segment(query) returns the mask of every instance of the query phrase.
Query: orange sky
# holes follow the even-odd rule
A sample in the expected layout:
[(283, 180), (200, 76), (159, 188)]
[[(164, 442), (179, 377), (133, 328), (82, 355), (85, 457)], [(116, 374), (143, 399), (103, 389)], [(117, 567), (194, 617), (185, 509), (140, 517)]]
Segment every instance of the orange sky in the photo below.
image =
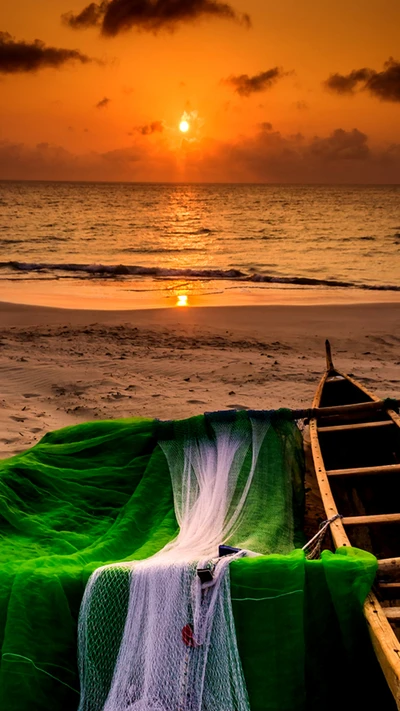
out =
[[(0, 73), (0, 178), (32, 178), (124, 180), (198, 180), (300, 182), (400, 182), (400, 79), (395, 98), (380, 98), (360, 82), (351, 95), (330, 91), (322, 84), (333, 73), (345, 75), (365, 67), (380, 73), (389, 57), (400, 60), (400, 3), (396, 0), (302, 0), (281, 0), (277, 3), (266, 0), (235, 0), (229, 5), (237, 12), (251, 15), (251, 29), (229, 19), (204, 15), (190, 22), (182, 20), (173, 32), (164, 29), (156, 34), (133, 28), (114, 37), (102, 37), (98, 28), (75, 30), (60, 22), (63, 12), (79, 13), (88, 3), (82, 0), (15, 0), (0, 5), (0, 29), (20, 41), (32, 42), (36, 37), (51, 47), (75, 49), (102, 62), (67, 62), (58, 68), (41, 68), (34, 72)], [(282, 75), (270, 86), (243, 97), (225, 79), (245, 74), (252, 77), (276, 67), (282, 68)], [(194, 119), (186, 141), (177, 127), (185, 110)], [(96, 107), (105, 98), (104, 106)]]

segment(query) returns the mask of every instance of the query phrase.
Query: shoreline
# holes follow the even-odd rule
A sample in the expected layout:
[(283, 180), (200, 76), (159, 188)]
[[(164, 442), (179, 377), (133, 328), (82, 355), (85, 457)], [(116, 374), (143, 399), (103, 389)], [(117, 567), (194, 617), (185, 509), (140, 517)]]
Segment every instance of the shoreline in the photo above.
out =
[(219, 281), (208, 281), (184, 279), (175, 280), (131, 281), (123, 281), (100, 280), (89, 283), (79, 280), (70, 281), (36, 280), (0, 282), (0, 309), (2, 302), (24, 306), (107, 312), (122, 311), (136, 311), (165, 309), (231, 307), (306, 306), (346, 305), (353, 306), (361, 304), (400, 304), (400, 291), (334, 287), (279, 285), (252, 285), (234, 284), (228, 285)]

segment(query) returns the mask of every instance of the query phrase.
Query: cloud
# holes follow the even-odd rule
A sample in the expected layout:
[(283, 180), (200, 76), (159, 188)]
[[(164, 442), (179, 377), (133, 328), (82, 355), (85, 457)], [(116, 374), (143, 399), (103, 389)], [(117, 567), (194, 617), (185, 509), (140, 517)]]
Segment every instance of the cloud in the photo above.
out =
[(234, 76), (232, 75), (226, 79), (222, 79), (222, 83), (232, 86), (237, 93), (241, 96), (247, 97), (254, 93), (257, 93), (265, 91), (269, 89), (281, 78), (286, 75), (278, 66), (252, 76), (245, 74)]
[(378, 147), (373, 149), (369, 146), (367, 136), (357, 129), (348, 131), (338, 128), (329, 135), (306, 138), (300, 134), (285, 136), (278, 131), (261, 129), (253, 137), (240, 137), (237, 141), (225, 142), (205, 141), (194, 148), (186, 157), (186, 171), (185, 179), (194, 181), (219, 182), (301, 183), (398, 183), (400, 179), (400, 146)]
[(164, 126), (163, 121), (153, 121), (152, 123), (141, 126), (135, 127), (134, 130), (144, 136), (150, 135), (154, 133), (162, 133), (164, 130)]
[(86, 29), (100, 24), (107, 9), (108, 2), (102, 2), (98, 4), (94, 2), (92, 2), (76, 15), (71, 12), (66, 13), (62, 15), (62, 20), (64, 24), (66, 24), (73, 29)]
[(180, 24), (195, 21), (204, 17), (214, 17), (231, 20), (250, 27), (250, 18), (248, 14), (235, 11), (230, 4), (216, 0), (103, 0), (98, 3), (93, 2), (86, 6), (80, 13), (76, 14), (69, 12), (62, 15), (62, 21), (73, 29), (85, 29), (91, 27), (100, 27), (102, 34), (109, 36), (115, 36), (122, 32), (134, 28), (149, 32), (157, 32), (164, 29), (173, 30)]
[(115, 181), (124, 180), (139, 181), (143, 179), (151, 181), (164, 180), (169, 181), (176, 170), (176, 156), (149, 142), (134, 143), (127, 147), (104, 152), (91, 151), (84, 154), (73, 153), (63, 147), (45, 142), (33, 146), (0, 139), (0, 178), (43, 180), (60, 180)]
[(259, 125), (259, 129), (260, 127), (261, 131), (271, 131), (273, 130), (273, 126), (272, 125), (270, 122), (262, 122)]
[(367, 135), (361, 132), (357, 129), (350, 131), (346, 131), (342, 129), (336, 129), (329, 137), (323, 138), (315, 137), (308, 148), (310, 156), (317, 156), (326, 161), (334, 161), (363, 160), (367, 159), (370, 153)]
[(111, 101), (109, 98), (105, 97), (103, 99), (98, 102), (95, 106), (95, 108), (100, 109), (106, 108), (110, 103)]
[(368, 91), (371, 95), (383, 101), (400, 102), (400, 63), (391, 57), (384, 64), (384, 68), (381, 72), (368, 68), (363, 68), (353, 71), (346, 75), (342, 75), (338, 73), (332, 74), (324, 83), (325, 87), (339, 94), (354, 94), (356, 89), (364, 90)]
[(366, 135), (357, 129), (349, 130), (338, 128), (329, 135), (307, 138), (299, 134), (286, 136), (273, 129), (262, 128), (255, 135), (239, 137), (236, 141), (218, 141), (206, 138), (191, 143), (185, 141), (179, 149), (169, 147), (164, 134), (160, 134), (151, 141), (143, 141), (137, 133), (129, 146), (105, 152), (88, 152), (82, 155), (73, 153), (60, 146), (44, 143), (33, 147), (8, 141), (0, 141), (0, 179), (137, 181), (178, 182), (325, 183), (400, 183), (400, 144), (371, 147)]
[(332, 74), (324, 83), (327, 88), (339, 94), (350, 94), (354, 93), (354, 89), (362, 82), (366, 83), (370, 76), (372, 70), (365, 68), (354, 70), (347, 75), (336, 74)]
[(42, 41), (37, 39), (32, 42), (18, 41), (7, 32), (0, 31), (0, 73), (9, 74), (21, 72), (35, 72), (40, 69), (49, 67), (58, 68), (71, 61), (77, 61), (84, 64), (92, 61), (92, 59), (77, 50), (59, 48), (46, 46)]

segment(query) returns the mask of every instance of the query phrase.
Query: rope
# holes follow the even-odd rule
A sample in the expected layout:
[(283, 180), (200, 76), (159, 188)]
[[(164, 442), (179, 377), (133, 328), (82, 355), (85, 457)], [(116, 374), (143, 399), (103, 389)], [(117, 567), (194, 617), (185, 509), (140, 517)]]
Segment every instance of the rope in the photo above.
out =
[[(53, 679), (62, 685), (68, 688), (79, 695), (80, 693), (78, 689), (76, 689), (69, 684), (63, 681), (47, 671), (42, 668), (37, 666), (33, 660), (29, 658), (19, 654), (13, 653), (3, 653), (2, 656), (3, 659), (9, 658), (13, 658), (8, 660), (11, 664), (14, 658), (16, 662), (20, 661), (31, 664), (37, 671), (41, 672), (46, 675)], [(54, 666), (60, 666), (58, 665), (51, 665)], [(67, 668), (66, 671), (70, 671)], [(59, 667), (64, 668), (65, 667)]]
[(307, 559), (315, 559), (320, 557), (321, 549), (324, 538), (327, 530), (331, 523), (338, 519), (342, 519), (344, 517), (340, 514), (336, 514), (330, 518), (324, 521), (320, 524), (318, 532), (303, 546), (302, 550), (305, 551)]

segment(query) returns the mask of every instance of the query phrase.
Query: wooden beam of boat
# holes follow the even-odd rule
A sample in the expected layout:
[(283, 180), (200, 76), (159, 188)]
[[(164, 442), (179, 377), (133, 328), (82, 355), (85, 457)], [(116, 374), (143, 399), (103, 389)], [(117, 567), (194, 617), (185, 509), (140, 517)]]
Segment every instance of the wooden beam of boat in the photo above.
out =
[(383, 583), (379, 583), (379, 588), (381, 588), (387, 591), (389, 591), (400, 592), (400, 582), (393, 582), (385, 583), (381, 582)]
[(361, 525), (384, 524), (400, 523), (400, 513), (395, 513), (391, 514), (382, 514), (359, 516), (345, 517), (341, 520), (344, 526)]
[(326, 407), (318, 407), (307, 409), (292, 410), (291, 412), (294, 419), (302, 419), (307, 418), (312, 419), (322, 417), (341, 416), (366, 413), (370, 413), (375, 411), (386, 410), (394, 406), (400, 406), (400, 400), (396, 399), (390, 399), (390, 404), (385, 400), (379, 400), (368, 402), (345, 405)]
[(388, 427), (386, 426), (393, 427), (395, 423), (391, 420), (384, 420), (382, 421), (370, 422), (366, 422), (351, 424), (343, 425), (321, 426), (318, 427), (318, 433), (338, 432), (342, 431), (363, 430), (369, 428)]
[(391, 620), (396, 621), (400, 620), (400, 607), (384, 607), (384, 612), (388, 620)]
[(325, 342), (326, 356), (326, 361), (327, 371), (330, 372), (334, 370), (334, 368), (331, 351), (331, 346), (329, 341), (328, 338)]
[(387, 573), (396, 572), (398, 569), (400, 572), (400, 557), (393, 557), (395, 558), (390, 558), (378, 560), (378, 567), (379, 573)]
[(384, 465), (372, 467), (346, 468), (344, 469), (326, 470), (326, 474), (331, 477), (332, 476), (356, 476), (371, 475), (394, 474), (400, 473), (400, 464), (393, 464), (389, 465)]

